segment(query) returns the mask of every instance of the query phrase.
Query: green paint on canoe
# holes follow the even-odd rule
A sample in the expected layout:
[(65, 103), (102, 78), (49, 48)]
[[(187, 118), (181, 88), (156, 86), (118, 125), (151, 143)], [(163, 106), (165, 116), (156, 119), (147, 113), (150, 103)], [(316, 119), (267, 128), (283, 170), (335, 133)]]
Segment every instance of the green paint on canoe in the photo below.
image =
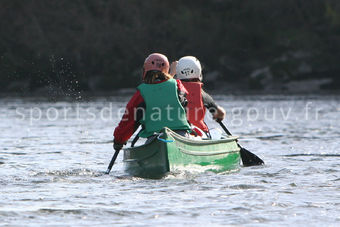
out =
[(125, 165), (125, 169), (128, 174), (135, 176), (149, 178), (162, 178), (167, 172), (179, 169), (185, 169), (194, 166), (198, 166), (204, 171), (212, 171), (218, 173), (240, 168), (239, 167), (240, 157), (239, 148), (236, 142), (237, 137), (230, 137), (218, 140), (195, 140), (183, 137), (179, 135), (167, 128), (164, 128), (158, 138), (173, 142), (165, 142), (156, 138), (144, 145), (136, 147), (124, 149), (124, 156), (123, 160)]

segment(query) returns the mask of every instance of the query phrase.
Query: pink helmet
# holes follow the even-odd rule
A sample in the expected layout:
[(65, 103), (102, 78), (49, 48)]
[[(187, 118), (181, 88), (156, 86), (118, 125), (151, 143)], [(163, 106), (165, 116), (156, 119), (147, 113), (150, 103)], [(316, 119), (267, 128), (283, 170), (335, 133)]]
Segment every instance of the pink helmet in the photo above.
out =
[(158, 53), (152, 53), (154, 54), (150, 54), (145, 60), (143, 70), (143, 75), (142, 79), (144, 80), (145, 75), (147, 71), (152, 71), (152, 70), (164, 72), (162, 73), (168, 73), (169, 69), (169, 62), (166, 56), (162, 54)]

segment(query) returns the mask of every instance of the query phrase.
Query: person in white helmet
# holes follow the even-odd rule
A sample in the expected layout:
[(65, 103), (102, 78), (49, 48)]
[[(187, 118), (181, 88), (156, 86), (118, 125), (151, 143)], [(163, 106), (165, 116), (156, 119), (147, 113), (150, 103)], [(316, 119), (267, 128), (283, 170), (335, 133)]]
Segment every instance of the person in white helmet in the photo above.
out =
[(178, 62), (173, 62), (171, 66), (170, 73), (174, 74), (174, 71), (176, 71), (176, 78), (181, 80), (182, 83), (189, 93), (186, 97), (188, 101), (187, 108), (187, 117), (190, 123), (202, 130), (209, 136), (209, 130), (204, 120), (206, 110), (207, 108), (212, 115), (215, 120), (222, 121), (225, 117), (226, 111), (220, 106), (218, 106), (210, 95), (202, 89), (203, 84), (202, 81), (202, 69), (201, 65), (199, 61), (196, 57), (190, 56), (187, 56), (180, 58)]

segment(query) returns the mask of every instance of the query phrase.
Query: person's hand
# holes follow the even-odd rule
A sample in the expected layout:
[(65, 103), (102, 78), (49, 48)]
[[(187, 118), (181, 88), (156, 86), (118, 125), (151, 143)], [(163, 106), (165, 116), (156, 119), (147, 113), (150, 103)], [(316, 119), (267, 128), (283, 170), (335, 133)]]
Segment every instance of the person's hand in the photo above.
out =
[(218, 106), (214, 114), (213, 115), (213, 119), (217, 121), (222, 121), (225, 117), (226, 113), (223, 107), (219, 106)]
[(121, 150), (123, 148), (124, 144), (120, 144), (115, 141), (114, 140), (113, 147), (115, 151), (117, 151)]
[(172, 76), (174, 76), (176, 73), (176, 69), (178, 61), (173, 61), (170, 66), (169, 74)]

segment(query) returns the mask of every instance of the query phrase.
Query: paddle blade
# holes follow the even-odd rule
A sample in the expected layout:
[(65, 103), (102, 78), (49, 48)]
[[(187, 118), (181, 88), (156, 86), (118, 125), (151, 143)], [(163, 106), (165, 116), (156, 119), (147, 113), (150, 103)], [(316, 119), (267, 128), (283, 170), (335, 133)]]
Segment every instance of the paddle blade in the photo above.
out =
[(240, 153), (243, 165), (244, 166), (248, 166), (263, 165), (264, 163), (264, 161), (257, 156), (246, 149), (241, 147), (240, 148)]

